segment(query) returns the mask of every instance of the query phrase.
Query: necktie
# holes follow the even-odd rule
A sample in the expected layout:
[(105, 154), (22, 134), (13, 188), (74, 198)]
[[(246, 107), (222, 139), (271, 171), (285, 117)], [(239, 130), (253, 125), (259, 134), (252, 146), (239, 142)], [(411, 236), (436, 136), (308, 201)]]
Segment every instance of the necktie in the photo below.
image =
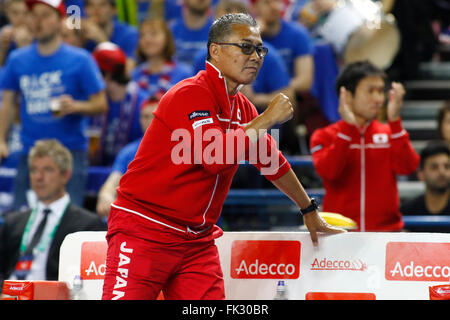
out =
[(47, 221), (48, 215), (52, 211), (48, 208), (47, 208), (43, 210), (44, 216), (37, 228), (35, 233), (34, 234), (31, 241), (26, 250), (25, 255), (33, 254), (32, 253), (32, 252), (34, 248), (39, 242), (44, 230)]

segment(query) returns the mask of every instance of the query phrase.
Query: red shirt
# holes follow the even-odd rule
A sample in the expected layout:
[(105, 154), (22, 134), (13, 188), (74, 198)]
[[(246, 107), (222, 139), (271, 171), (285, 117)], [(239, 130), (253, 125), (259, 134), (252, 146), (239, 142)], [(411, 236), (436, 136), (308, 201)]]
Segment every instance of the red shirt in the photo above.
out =
[[(112, 205), (150, 219), (153, 222), (164, 224), (181, 231), (190, 230), (202, 231), (214, 225), (218, 218), (240, 160), (249, 159), (252, 146), (243, 126), (259, 115), (250, 101), (241, 93), (232, 96), (228, 95), (225, 80), (212, 64), (207, 63), (205, 71), (201, 71), (194, 77), (181, 81), (164, 95), (154, 113), (155, 117), (143, 138), (134, 160), (130, 164), (117, 189), (117, 199)], [(272, 138), (266, 134), (260, 140), (270, 146), (271, 162), (267, 163), (259, 156), (253, 164), (259, 169), (271, 167), (270, 172), (264, 174), (271, 181), (282, 176), (290, 169), (290, 165), (276, 147)], [(234, 141), (240, 141), (245, 143), (229, 145)]]
[(323, 201), (323, 211), (339, 213), (356, 221), (361, 231), (394, 231), (399, 230), (404, 226), (399, 209), (399, 200), (396, 177), (397, 174), (406, 175), (415, 171), (420, 159), (410, 143), (409, 134), (402, 127), (400, 120), (383, 124), (376, 120), (372, 121), (369, 125), (363, 128), (358, 128), (341, 120), (324, 128), (316, 130), (311, 137), (311, 151), (315, 168), (322, 179), (325, 190), (325, 195)]

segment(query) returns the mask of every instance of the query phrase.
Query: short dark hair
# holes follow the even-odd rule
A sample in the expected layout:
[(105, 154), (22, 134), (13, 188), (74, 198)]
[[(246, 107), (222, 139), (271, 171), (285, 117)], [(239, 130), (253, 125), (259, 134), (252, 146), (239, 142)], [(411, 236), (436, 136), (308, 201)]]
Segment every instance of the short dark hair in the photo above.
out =
[(366, 60), (364, 61), (360, 61), (348, 64), (341, 71), (338, 76), (335, 84), (335, 88), (338, 95), (342, 86), (347, 90), (354, 94), (359, 83), (363, 79), (370, 76), (379, 76), (385, 81), (387, 80), (387, 76), (385, 72)]
[(425, 148), (421, 151), (420, 156), (420, 169), (423, 169), (424, 167), (425, 162), (429, 157), (434, 156), (440, 154), (447, 154), (447, 156), (450, 156), (450, 151), (448, 146), (445, 142), (441, 141), (432, 141), (427, 144)]
[(242, 13), (230, 13), (222, 16), (214, 21), (210, 29), (209, 34), (207, 45), (207, 60), (209, 61), (211, 57), (209, 51), (210, 45), (215, 42), (223, 42), (228, 35), (232, 32), (231, 27), (235, 24), (248, 25), (254, 27), (258, 27), (258, 25), (254, 18), (248, 14)]

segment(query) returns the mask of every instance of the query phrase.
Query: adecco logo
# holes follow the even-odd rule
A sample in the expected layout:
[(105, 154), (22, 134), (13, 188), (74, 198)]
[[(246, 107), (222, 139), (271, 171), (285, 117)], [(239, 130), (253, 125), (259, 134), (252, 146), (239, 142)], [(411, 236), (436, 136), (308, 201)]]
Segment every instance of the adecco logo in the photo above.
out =
[(104, 279), (106, 269), (106, 265), (107, 241), (94, 241), (92, 242), (83, 242), (81, 246), (81, 252), (80, 275), (83, 280), (89, 280)]
[(299, 241), (275, 241), (253, 240), (236, 240), (232, 242), (231, 255), (231, 278), (260, 279), (297, 279), (299, 276), (300, 260), (300, 253), (301, 245)]
[(327, 259), (326, 257), (322, 259), (315, 258), (311, 266), (310, 270), (321, 271), (363, 271), (367, 270), (367, 266), (365, 262), (360, 259), (356, 260), (334, 259)]
[(450, 243), (434, 243), (412, 242), (389, 242), (386, 246), (386, 259), (385, 276), (387, 280), (425, 281), (448, 281), (450, 276)]

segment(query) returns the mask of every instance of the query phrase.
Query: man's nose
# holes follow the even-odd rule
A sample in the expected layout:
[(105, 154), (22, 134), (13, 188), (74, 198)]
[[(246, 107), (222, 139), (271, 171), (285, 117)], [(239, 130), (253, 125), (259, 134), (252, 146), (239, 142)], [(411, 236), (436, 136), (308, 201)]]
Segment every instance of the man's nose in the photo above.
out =
[(250, 56), (250, 59), (253, 61), (257, 61), (259, 63), (262, 59), (262, 57), (260, 57), (256, 49)]
[(378, 103), (383, 103), (385, 99), (385, 94), (381, 92), (375, 92), (372, 96), (373, 99)]
[(39, 180), (43, 178), (43, 172), (39, 170), (36, 170), (31, 173), (30, 172), (30, 177), (35, 180)]
[(438, 170), (439, 174), (446, 176), (450, 175), (448, 174), (449, 170), (447, 166), (443, 165), (442, 165), (438, 167)]

